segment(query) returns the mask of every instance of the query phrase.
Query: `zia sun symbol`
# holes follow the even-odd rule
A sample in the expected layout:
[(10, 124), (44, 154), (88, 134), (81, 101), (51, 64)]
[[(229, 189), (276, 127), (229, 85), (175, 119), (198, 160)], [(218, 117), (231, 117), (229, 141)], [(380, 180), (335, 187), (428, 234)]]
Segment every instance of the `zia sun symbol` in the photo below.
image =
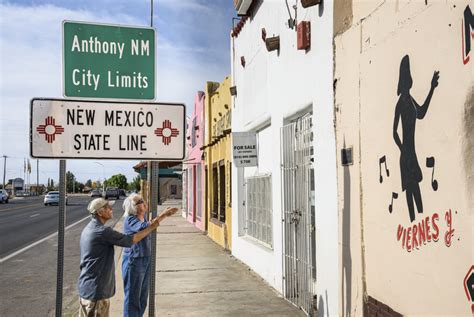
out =
[(168, 119), (162, 122), (162, 127), (160, 128), (155, 129), (154, 133), (159, 137), (162, 137), (162, 141), (165, 145), (169, 145), (172, 137), (176, 137), (180, 134), (179, 133), (178, 129), (174, 128), (173, 129), (171, 123)]
[(39, 134), (44, 134), (45, 136), (45, 140), (49, 143), (53, 143), (55, 140), (55, 136), (64, 133), (64, 128), (60, 125), (55, 124), (55, 120), (52, 116), (48, 116), (45, 120), (45, 124), (42, 124), (37, 127), (36, 130)]

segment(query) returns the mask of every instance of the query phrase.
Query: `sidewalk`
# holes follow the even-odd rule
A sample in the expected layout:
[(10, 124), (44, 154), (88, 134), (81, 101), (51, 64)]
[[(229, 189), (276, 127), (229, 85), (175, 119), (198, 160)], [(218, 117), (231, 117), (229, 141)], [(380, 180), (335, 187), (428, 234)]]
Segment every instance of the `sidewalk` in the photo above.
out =
[[(230, 255), (201, 232), (181, 217), (181, 213), (177, 212), (173, 217), (166, 219), (158, 229), (157, 235), (156, 292), (155, 298), (156, 316), (305, 316), (302, 312), (287, 302), (260, 278), (252, 272), (243, 264)], [(121, 252), (116, 268), (116, 294), (111, 300), (111, 316), (122, 316), (123, 302), (123, 285), (121, 273)], [(181, 201), (166, 201), (159, 209), (163, 209), (169, 206), (174, 206), (181, 209)], [(122, 222), (118, 222), (115, 230), (122, 230)]]

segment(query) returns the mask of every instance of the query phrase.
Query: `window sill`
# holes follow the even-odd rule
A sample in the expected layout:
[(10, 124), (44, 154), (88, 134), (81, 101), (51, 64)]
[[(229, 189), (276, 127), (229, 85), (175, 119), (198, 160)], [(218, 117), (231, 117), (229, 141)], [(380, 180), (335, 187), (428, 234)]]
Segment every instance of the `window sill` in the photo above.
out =
[(255, 238), (247, 234), (242, 235), (244, 236), (239, 236), (248, 242), (253, 244), (267, 251), (274, 251), (273, 246)]
[(223, 227), (225, 224), (225, 222), (222, 222), (216, 218), (212, 218), (211, 217), (210, 222), (220, 227)]

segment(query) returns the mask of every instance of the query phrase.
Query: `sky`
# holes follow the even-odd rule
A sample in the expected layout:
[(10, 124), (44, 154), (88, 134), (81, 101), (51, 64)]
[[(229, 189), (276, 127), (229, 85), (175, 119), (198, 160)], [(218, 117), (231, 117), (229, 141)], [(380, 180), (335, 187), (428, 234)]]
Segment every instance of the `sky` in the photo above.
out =
[[(150, 26), (150, 0), (50, 0), (8, 1), (0, 0), (0, 156), (7, 155), (6, 180), (23, 176), (24, 161), (30, 159), (31, 165), (31, 183), (36, 183), (36, 159), (29, 158), (29, 104), (32, 97), (62, 98), (62, 21), (66, 20), (142, 26)], [(206, 81), (222, 81), (230, 72), (230, 32), (235, 11), (232, 0), (153, 0), (153, 22), (157, 36), (156, 56), (157, 70), (157, 101), (185, 103), (188, 115), (191, 113), (196, 92), (204, 89)], [(140, 161), (108, 160), (67, 160), (67, 169), (73, 173), (78, 181), (101, 180), (119, 173), (126, 175), (129, 181), (137, 175), (131, 167)], [(49, 177), (59, 181), (59, 160), (47, 160), (39, 159), (39, 182), (45, 185)], [(4, 161), (2, 157), (0, 168), (0, 182), (3, 181)]]

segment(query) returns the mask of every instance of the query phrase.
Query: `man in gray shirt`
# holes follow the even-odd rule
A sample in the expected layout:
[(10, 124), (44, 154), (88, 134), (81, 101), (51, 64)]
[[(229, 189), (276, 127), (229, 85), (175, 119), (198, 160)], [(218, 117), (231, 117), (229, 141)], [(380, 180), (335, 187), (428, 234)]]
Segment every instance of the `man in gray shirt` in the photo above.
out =
[(78, 281), (78, 288), (80, 299), (80, 316), (108, 316), (110, 303), (109, 299), (115, 294), (115, 279), (114, 246), (129, 247), (138, 242), (155, 230), (163, 219), (173, 214), (178, 210), (175, 208), (168, 208), (157, 217), (151, 220), (150, 225), (146, 228), (133, 235), (125, 235), (112, 229), (103, 225), (112, 218), (112, 209), (113, 201), (108, 201), (102, 198), (97, 198), (90, 202), (87, 208), (92, 217), (92, 219), (82, 232), (80, 242), (81, 257), (80, 262), (80, 275)]

